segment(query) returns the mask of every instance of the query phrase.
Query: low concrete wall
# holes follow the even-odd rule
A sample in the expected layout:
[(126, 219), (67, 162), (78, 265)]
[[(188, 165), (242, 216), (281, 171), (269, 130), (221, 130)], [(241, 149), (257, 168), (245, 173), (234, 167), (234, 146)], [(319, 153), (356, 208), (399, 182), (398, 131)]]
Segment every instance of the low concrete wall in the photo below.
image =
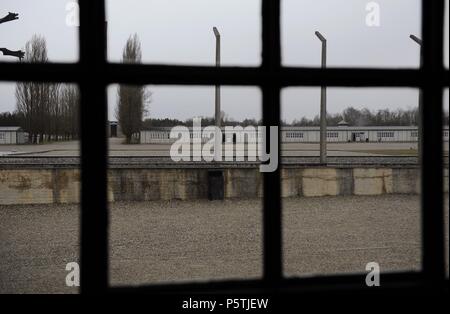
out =
[[(416, 167), (353, 167), (349, 168), (327, 167), (290, 167), (281, 169), (282, 197), (311, 197), (345, 195), (418, 194), (420, 189), (419, 172)], [(208, 169), (202, 169), (180, 168), (181, 169), (110, 169), (109, 174), (108, 197), (110, 201), (135, 201), (168, 200), (178, 199), (182, 200), (207, 198), (208, 192)], [(0, 169), (0, 204), (34, 204), (57, 203), (78, 203), (80, 196), (80, 173), (78, 169), (30, 169), (26, 170), (12, 169)], [(246, 198), (261, 197), (263, 188), (263, 178), (258, 168), (230, 168), (224, 170), (224, 192), (225, 198)], [(448, 169), (445, 169), (445, 192), (448, 192)]]
[(20, 169), (14, 170), (9, 169), (5, 170), (0, 170), (0, 205), (19, 204), (37, 204), (60, 203), (71, 203), (78, 202), (80, 198), (80, 171), (77, 169), (44, 169), (40, 170), (34, 169), (30, 169), (24, 170)]
[[(310, 169), (283, 169), (282, 174), (282, 197), (302, 196), (306, 197), (348, 195), (370, 195), (393, 194), (418, 194), (420, 190), (419, 172), (417, 168), (314, 168)], [(445, 170), (446, 181), (448, 181), (448, 169)], [(448, 191), (448, 184), (446, 184), (446, 191)]]

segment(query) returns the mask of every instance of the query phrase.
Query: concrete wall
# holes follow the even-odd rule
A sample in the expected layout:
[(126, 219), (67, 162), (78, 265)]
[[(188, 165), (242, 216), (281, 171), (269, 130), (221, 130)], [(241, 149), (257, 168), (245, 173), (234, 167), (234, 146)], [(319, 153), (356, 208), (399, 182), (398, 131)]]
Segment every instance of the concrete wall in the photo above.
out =
[[(345, 195), (418, 194), (420, 187), (418, 169), (413, 167), (353, 168), (319, 167), (295, 167), (283, 168), (281, 172), (283, 197), (311, 197)], [(208, 169), (195, 169), (184, 168), (180, 169), (109, 169), (108, 197), (110, 201), (122, 201), (181, 200), (207, 198), (208, 192)], [(36, 169), (0, 169), (0, 204), (34, 204), (57, 203), (75, 203), (79, 201), (80, 195), (80, 173), (78, 169)], [(255, 168), (230, 168), (224, 170), (224, 192), (225, 198), (253, 198), (262, 196), (263, 182), (262, 174)], [(448, 192), (448, 169), (445, 169), (445, 191)]]
[(0, 204), (35, 204), (58, 203), (71, 203), (78, 202), (80, 197), (80, 173), (78, 169), (45, 169), (39, 170), (35, 169), (19, 170), (8, 170), (0, 170)]

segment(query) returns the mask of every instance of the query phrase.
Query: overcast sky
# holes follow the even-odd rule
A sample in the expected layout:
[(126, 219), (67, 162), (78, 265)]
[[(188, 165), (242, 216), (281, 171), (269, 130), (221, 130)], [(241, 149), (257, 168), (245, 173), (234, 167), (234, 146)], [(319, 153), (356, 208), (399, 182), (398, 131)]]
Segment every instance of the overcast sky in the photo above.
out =
[[(108, 56), (111, 61), (119, 62), (124, 44), (131, 34), (137, 33), (142, 43), (143, 62), (152, 63), (213, 65), (215, 42), (212, 27), (217, 26), (222, 35), (222, 65), (256, 66), (260, 64), (261, 42), (260, 0), (107, 0), (108, 38)], [(409, 39), (409, 34), (421, 35), (420, 13), (420, 0), (380, 0), (376, 1), (354, 0), (284, 0), (282, 10), (282, 48), (283, 64), (291, 66), (319, 66), (321, 44), (314, 34), (317, 29), (328, 39), (328, 66), (371, 67), (417, 67), (419, 63), (419, 46)], [(1, 0), (0, 16), (6, 15), (8, 11), (19, 13), (20, 20), (0, 25), (0, 47), (6, 47), (12, 50), (22, 49), (35, 32), (46, 37), (50, 61), (58, 62), (75, 62), (78, 58), (77, 27), (72, 25), (73, 6), (67, 0)], [(151, 117), (184, 119), (196, 116), (212, 116), (214, 105), (214, 87), (187, 87), (149, 86), (152, 96), (149, 113)], [(328, 94), (328, 112), (338, 112), (349, 106), (374, 110), (384, 108), (405, 109), (417, 106), (417, 91), (410, 89), (356, 89), (330, 88)], [(261, 117), (261, 96), (258, 88), (223, 87), (222, 92), (222, 107), (228, 116), (237, 120)], [(283, 119), (290, 121), (306, 116), (311, 118), (318, 113), (320, 88), (289, 88), (282, 93), (282, 105)], [(0, 112), (15, 110), (14, 84), (0, 83)], [(115, 86), (109, 88), (110, 118), (114, 120)], [(377, 22), (375, 6), (367, 10), (367, 5), (374, 2), (379, 5), (379, 19)], [(0, 56), (0, 61), (14, 61), (7, 57)], [(448, 65), (448, 35), (447, 31), (446, 56)], [(374, 26), (367, 25), (367, 17)], [(447, 7), (447, 26), (448, 30), (448, 11)]]

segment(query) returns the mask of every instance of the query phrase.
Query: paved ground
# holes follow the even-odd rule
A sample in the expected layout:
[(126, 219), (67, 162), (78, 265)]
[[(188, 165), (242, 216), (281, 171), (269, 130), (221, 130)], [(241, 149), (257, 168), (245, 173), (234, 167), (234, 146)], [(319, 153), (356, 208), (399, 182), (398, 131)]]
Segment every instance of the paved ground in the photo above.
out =
[[(328, 143), (328, 156), (357, 156), (400, 155), (414, 155), (417, 148), (416, 143), (362, 143)], [(79, 141), (71, 141), (69, 142), (57, 142), (48, 144), (36, 145), (0, 145), (0, 156), (12, 155), (29, 156), (79, 156)], [(113, 138), (109, 142), (110, 156), (157, 156), (155, 157), (169, 156), (170, 145), (166, 144), (148, 144), (126, 145), (122, 143), (123, 139)], [(319, 144), (303, 143), (288, 143), (282, 145), (282, 156), (319, 156)], [(445, 150), (448, 154), (448, 141), (445, 145)]]
[[(112, 284), (138, 284), (156, 282), (260, 277), (262, 272), (261, 250), (261, 200), (234, 200), (225, 202), (191, 201), (130, 203), (116, 203), (112, 205), (110, 236), (110, 275)], [(286, 276), (350, 272), (364, 272), (366, 262), (377, 261), (383, 271), (420, 269), (420, 226), (419, 197), (407, 195), (401, 196), (303, 198), (284, 199), (284, 254), (285, 272)], [(66, 263), (78, 260), (78, 206), (74, 205), (29, 206), (0, 206), (0, 293), (20, 292), (76, 293), (77, 289), (65, 287)]]

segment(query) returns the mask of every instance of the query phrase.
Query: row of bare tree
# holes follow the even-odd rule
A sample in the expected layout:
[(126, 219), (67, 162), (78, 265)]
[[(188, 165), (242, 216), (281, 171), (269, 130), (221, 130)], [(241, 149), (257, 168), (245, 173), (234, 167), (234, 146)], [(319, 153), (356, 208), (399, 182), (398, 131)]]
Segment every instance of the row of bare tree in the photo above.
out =
[[(16, 85), (16, 116), (20, 121), (20, 125), (29, 135), (30, 143), (40, 143), (44, 141), (51, 141), (77, 139), (79, 135), (79, 96), (78, 89), (72, 85), (55, 83), (21, 82)], [(143, 117), (151, 95), (144, 86), (120, 85), (118, 89), (118, 101), (116, 111), (116, 117), (126, 138), (126, 143), (132, 143), (141, 130)], [(26, 43), (24, 62), (43, 63), (49, 62), (45, 38), (41, 36), (35, 35)], [(127, 41), (123, 51), (123, 63), (140, 64), (142, 55), (140, 42), (137, 35), (132, 35)]]
[[(29, 141), (32, 143), (39, 143), (44, 141), (67, 140), (79, 138), (79, 96), (78, 89), (73, 85), (54, 83), (24, 82), (19, 82), (16, 87), (16, 109), (17, 113), (20, 118), (20, 125), (29, 135)], [(25, 49), (25, 61), (44, 63), (48, 61), (46, 42), (44, 38), (40, 36), (34, 35), (31, 40), (27, 42)]]

